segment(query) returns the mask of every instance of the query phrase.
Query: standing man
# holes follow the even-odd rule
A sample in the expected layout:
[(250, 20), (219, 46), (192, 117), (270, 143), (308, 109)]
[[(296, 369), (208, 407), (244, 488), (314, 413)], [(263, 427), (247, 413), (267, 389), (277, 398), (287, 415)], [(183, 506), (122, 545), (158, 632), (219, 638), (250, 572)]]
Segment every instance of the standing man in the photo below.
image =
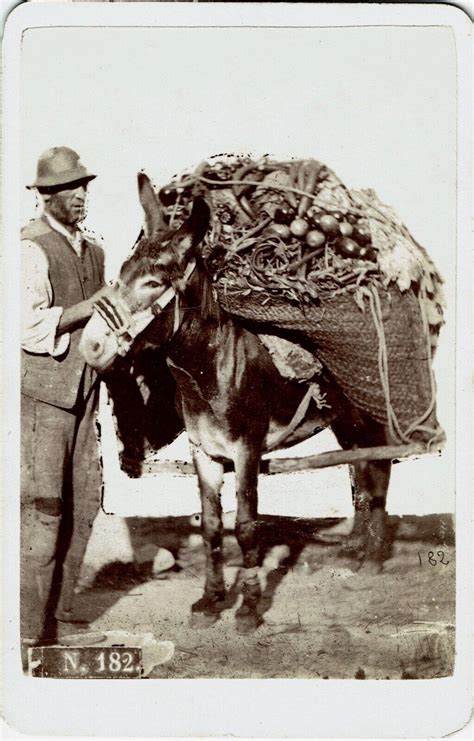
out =
[(99, 383), (97, 376), (85, 363), (78, 351), (81, 330), (92, 313), (95, 300), (108, 289), (104, 287), (104, 253), (100, 246), (80, 228), (86, 212), (86, 195), (89, 182), (96, 177), (84, 167), (75, 151), (66, 147), (54, 147), (41, 154), (38, 162), (36, 181), (27, 188), (36, 190), (43, 207), (42, 215), (22, 229), (22, 401), (21, 420), (22, 436), (21, 567), (21, 628), (23, 641), (29, 644), (56, 638), (57, 620), (71, 620), (74, 588), (95, 517), (100, 506), (101, 480), (95, 418), (97, 408)]

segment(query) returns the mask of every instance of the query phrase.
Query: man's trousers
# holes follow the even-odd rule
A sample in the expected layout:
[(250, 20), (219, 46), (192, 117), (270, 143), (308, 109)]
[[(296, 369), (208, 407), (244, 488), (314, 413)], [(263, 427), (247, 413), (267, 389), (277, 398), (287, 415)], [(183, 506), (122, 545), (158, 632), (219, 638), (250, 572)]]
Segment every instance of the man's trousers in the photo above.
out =
[(98, 401), (98, 383), (74, 410), (65, 410), (22, 395), (21, 428), (21, 600), (20, 604), (22, 638), (34, 641), (55, 636), (47, 634), (55, 630), (55, 618), (66, 620), (71, 617), (74, 590), (94, 520), (100, 506), (101, 490), (101, 476), (96, 425), (96, 413)]

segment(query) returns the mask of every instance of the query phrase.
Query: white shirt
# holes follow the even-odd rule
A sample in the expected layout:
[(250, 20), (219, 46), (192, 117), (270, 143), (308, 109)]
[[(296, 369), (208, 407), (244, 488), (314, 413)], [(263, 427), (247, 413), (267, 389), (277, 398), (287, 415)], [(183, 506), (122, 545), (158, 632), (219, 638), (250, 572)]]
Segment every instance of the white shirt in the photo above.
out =
[[(22, 251), (22, 314), (21, 347), (26, 351), (37, 354), (48, 354), (52, 356), (62, 355), (68, 348), (70, 340), (70, 334), (65, 332), (57, 337), (57, 330), (63, 311), (63, 307), (56, 306), (52, 307), (53, 294), (49, 276), (49, 268), (46, 256), (40, 246), (28, 239), (23, 239), (21, 243)], [(58, 232), (66, 238), (76, 253), (80, 256), (84, 232), (78, 227), (73, 234), (67, 231), (64, 226), (48, 214), (44, 215), (52, 229)]]

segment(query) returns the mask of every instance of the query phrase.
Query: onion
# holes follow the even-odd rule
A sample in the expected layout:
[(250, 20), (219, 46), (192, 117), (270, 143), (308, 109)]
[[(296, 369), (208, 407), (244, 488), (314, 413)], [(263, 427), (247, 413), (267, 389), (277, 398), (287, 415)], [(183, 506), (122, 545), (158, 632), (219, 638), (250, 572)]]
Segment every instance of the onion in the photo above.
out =
[(293, 235), (299, 237), (304, 237), (307, 233), (309, 229), (309, 226), (307, 221), (301, 218), (296, 218), (291, 222), (290, 226), (290, 230)]
[(270, 226), (271, 231), (279, 235), (283, 239), (288, 239), (291, 235), (290, 228), (285, 224), (275, 223)]
[(360, 259), (371, 260), (375, 260), (376, 256), (374, 251), (370, 245), (366, 246), (364, 246), (360, 247), (359, 256)]
[(352, 235), (353, 231), (353, 225), (346, 221), (344, 221), (339, 224), (339, 229), (342, 236), (344, 236), (348, 237)]
[(360, 258), (361, 248), (358, 243), (348, 237), (343, 237), (339, 239), (336, 246), (339, 253), (345, 257), (354, 258)]
[(336, 218), (330, 215), (323, 215), (319, 220), (321, 228), (327, 235), (334, 236), (339, 233), (339, 223)]
[(353, 237), (361, 244), (367, 244), (371, 242), (371, 237), (370, 233), (367, 228), (365, 228), (359, 224), (359, 225), (354, 227), (353, 232)]
[(278, 206), (274, 212), (274, 217), (276, 222), (283, 224), (288, 224), (294, 219), (295, 215), (295, 211), (288, 207), (282, 206)]
[(177, 197), (177, 193), (176, 189), (172, 188), (162, 188), (159, 192), (159, 198), (162, 204), (166, 207), (174, 205), (176, 201)]
[(306, 242), (309, 246), (314, 248), (323, 245), (325, 241), (325, 235), (321, 232), (317, 230), (310, 230), (306, 236)]

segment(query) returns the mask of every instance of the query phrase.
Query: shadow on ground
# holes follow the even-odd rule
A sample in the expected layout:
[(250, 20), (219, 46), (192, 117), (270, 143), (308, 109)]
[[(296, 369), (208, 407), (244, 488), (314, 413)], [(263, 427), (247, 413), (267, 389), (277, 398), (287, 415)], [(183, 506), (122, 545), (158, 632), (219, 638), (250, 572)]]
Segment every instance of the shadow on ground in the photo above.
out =
[[(75, 616), (88, 620), (92, 631), (151, 632), (156, 639), (171, 641), (175, 648), (173, 660), (154, 669), (152, 676), (159, 678), (289, 678), (424, 679), (451, 675), (454, 664), (455, 551), (453, 521), (450, 515), (390, 517), (390, 527), (394, 536), (392, 555), (379, 575), (357, 571), (354, 562), (340, 556), (340, 545), (323, 542), (323, 531), (348, 533), (352, 522), (343, 520), (310, 520), (282, 517), (261, 517), (260, 535), (262, 564), (259, 573), (262, 589), (259, 611), (264, 621), (255, 633), (247, 636), (238, 635), (235, 628), (235, 610), (240, 602), (241, 554), (229, 523), (224, 538), (225, 574), (228, 598), (219, 620), (211, 627), (189, 625), (191, 605), (202, 596), (204, 581), (204, 554), (197, 521), (186, 518), (130, 518), (127, 523), (136, 561), (105, 563), (88, 587), (76, 595)], [(161, 548), (173, 553), (169, 570), (153, 572), (153, 554)]]
[[(89, 586), (75, 597), (74, 621), (92, 623), (133, 589), (136, 597), (136, 587), (151, 581), (176, 580), (183, 583), (189, 576), (203, 585), (205, 560), (199, 528), (199, 515), (195, 519), (187, 517), (146, 518), (135, 517), (126, 519), (134, 560), (129, 562), (115, 561), (104, 564), (95, 575)], [(277, 588), (288, 572), (302, 568), (313, 572), (327, 564), (354, 567), (353, 563), (340, 557), (338, 544), (327, 544), (321, 537), (328, 529), (341, 533), (341, 539), (350, 529), (351, 521), (337, 518), (309, 519), (262, 515), (260, 519), (260, 563), (265, 565), (265, 560), (275, 546), (286, 546), (284, 558), (267, 576), (261, 607), (262, 614), (270, 608)], [(435, 551), (454, 546), (454, 528), (452, 515), (430, 515), (426, 516), (390, 516), (389, 529), (395, 548), (403, 550), (404, 543), (431, 544), (422, 551), (427, 560), (430, 549)], [(241, 553), (231, 527), (224, 530), (224, 554), (227, 567), (241, 567)], [(154, 573), (154, 558), (162, 548), (174, 556), (174, 563), (166, 570)], [(228, 607), (234, 605), (238, 597), (238, 584), (234, 584), (229, 593)], [(389, 573), (395, 562), (392, 558), (386, 562), (385, 568)]]

